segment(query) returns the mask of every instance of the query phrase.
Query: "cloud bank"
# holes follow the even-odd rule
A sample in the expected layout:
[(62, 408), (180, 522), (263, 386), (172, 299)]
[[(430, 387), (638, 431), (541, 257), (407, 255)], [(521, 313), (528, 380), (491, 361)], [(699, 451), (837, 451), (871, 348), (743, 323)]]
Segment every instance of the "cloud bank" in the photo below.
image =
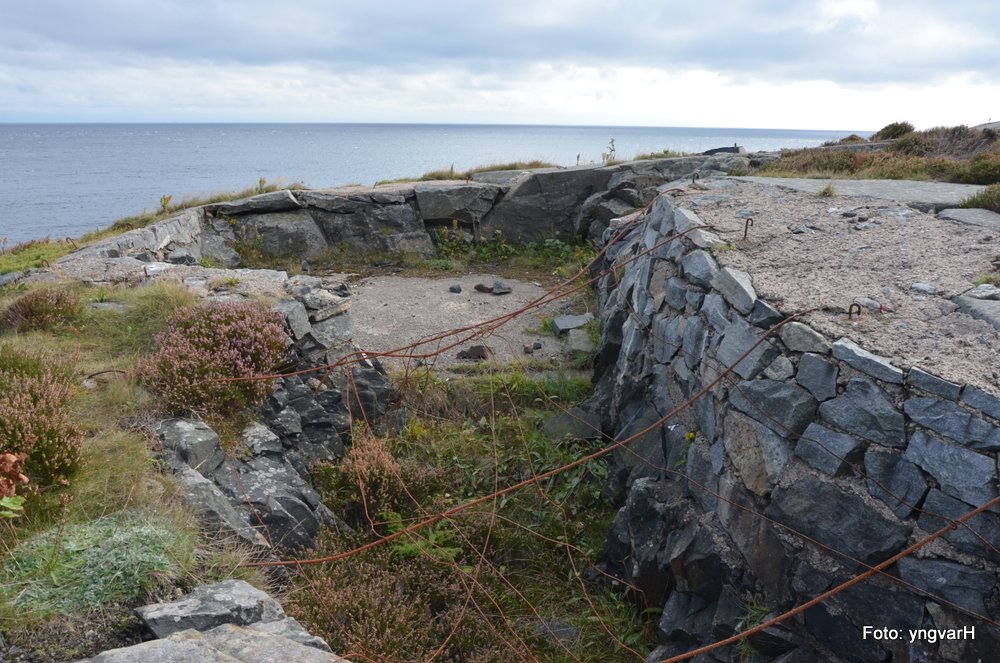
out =
[(725, 1), (564, 0), (489, 2), (326, 2), (307, 0), (282, 5), (258, 0), (159, 0), (155, 2), (36, 0), (32, 3), (3, 3), (0, 12), (0, 121), (306, 121), (602, 124), (865, 129), (906, 118), (921, 126), (983, 122), (1000, 114), (1000, 5), (989, 2), (940, 3), (925, 0)]

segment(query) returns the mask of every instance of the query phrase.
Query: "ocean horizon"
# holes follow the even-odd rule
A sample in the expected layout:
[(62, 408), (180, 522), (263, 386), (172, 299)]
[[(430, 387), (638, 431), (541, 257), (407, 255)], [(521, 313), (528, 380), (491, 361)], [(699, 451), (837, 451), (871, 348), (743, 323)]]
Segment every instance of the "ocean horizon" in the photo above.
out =
[(600, 162), (613, 146), (617, 159), (629, 159), (640, 153), (667, 150), (696, 153), (737, 144), (754, 151), (811, 147), (854, 133), (866, 135), (871, 131), (672, 127), (577, 126), (569, 125), (180, 123), (0, 123), (0, 240), (8, 246), (33, 239), (73, 237), (108, 226), (118, 218), (158, 209), (160, 196), (170, 195), (173, 201), (251, 187), (261, 180), (320, 188), (352, 184), (370, 185), (380, 180), (419, 176), (426, 171), (454, 167), (457, 171), (495, 163), (537, 159), (565, 166)]

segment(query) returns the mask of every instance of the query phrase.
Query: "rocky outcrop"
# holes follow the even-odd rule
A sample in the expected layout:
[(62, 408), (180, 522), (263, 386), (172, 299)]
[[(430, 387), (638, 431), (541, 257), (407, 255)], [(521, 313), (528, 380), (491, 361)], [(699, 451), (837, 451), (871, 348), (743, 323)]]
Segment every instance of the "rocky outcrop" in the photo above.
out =
[[(508, 242), (523, 243), (553, 238), (597, 240), (613, 218), (621, 217), (648, 203), (662, 186), (696, 173), (707, 178), (750, 163), (744, 155), (722, 154), (629, 162), (612, 166), (591, 166), (477, 173), (471, 181), (438, 181), (325, 190), (287, 190), (265, 193), (239, 200), (215, 203), (182, 211), (167, 220), (102, 240), (61, 258), (52, 268), (64, 278), (100, 283), (139, 281), (166, 273), (178, 266), (237, 268), (241, 263), (240, 250), (274, 258), (307, 258), (335, 253), (434, 255), (437, 228), (459, 224), (474, 237), (489, 239), (499, 234)], [(19, 273), (11, 281), (32, 276)]]
[[(809, 600), (863, 568), (880, 562), (998, 494), (1000, 400), (977, 385), (955, 383), (869, 352), (858, 339), (830, 339), (802, 322), (790, 322), (764, 338), (786, 315), (757, 294), (752, 274), (720, 265), (706, 237), (671, 238), (700, 224), (697, 215), (660, 197), (628, 227), (620, 220), (604, 237), (626, 230), (624, 239), (608, 248), (598, 291), (603, 327), (595, 395), (582, 406), (610, 439), (621, 440), (654, 426), (613, 457), (606, 489), (622, 503), (607, 540), (603, 563), (644, 605), (662, 608), (659, 630), (662, 645), (648, 657), (654, 662), (745, 629), (750, 602), (777, 613)], [(973, 532), (961, 527), (892, 569), (909, 587), (882, 578), (854, 587), (749, 643), (774, 660), (924, 660), (971, 661), (1000, 645), (1000, 631), (975, 615), (993, 615), (1000, 606), (999, 559), (993, 547), (1000, 534), (1000, 515), (991, 510), (973, 519)], [(976, 625), (976, 640), (907, 643), (861, 638), (863, 626), (947, 629), (958, 622)], [(656, 423), (689, 399), (696, 399), (668, 422)], [(736, 660), (729, 649), (715, 652), (713, 660)]]
[(325, 641), (308, 633), (297, 621), (287, 616), (279, 603), (266, 594), (243, 581), (229, 580), (200, 587), (184, 598), (174, 602), (150, 605), (138, 608), (136, 613), (155, 640), (124, 648), (106, 651), (81, 663), (158, 663), (164, 661), (199, 663), (346, 663), (346, 659), (334, 655)]

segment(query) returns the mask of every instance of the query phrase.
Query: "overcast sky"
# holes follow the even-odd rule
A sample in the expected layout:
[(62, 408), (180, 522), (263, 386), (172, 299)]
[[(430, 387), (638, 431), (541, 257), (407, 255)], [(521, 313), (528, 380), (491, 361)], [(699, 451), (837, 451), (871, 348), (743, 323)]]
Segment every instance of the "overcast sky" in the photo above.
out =
[(224, 121), (510, 123), (837, 129), (876, 129), (892, 121), (908, 119), (919, 127), (976, 123), (1000, 119), (1000, 4), (994, 0), (617, 0), (368, 0), (356, 2), (301, 0), (4, 0), (0, 1), (0, 121)]

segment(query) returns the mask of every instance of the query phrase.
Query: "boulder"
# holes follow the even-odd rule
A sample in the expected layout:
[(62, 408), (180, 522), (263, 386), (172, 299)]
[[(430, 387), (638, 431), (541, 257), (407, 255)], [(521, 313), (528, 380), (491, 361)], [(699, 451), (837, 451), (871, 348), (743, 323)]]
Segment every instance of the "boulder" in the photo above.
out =
[(593, 192), (593, 169), (589, 167), (576, 168), (533, 170), (526, 176), (514, 182), (509, 190), (483, 221), (484, 235), (490, 238), (498, 229), (505, 238), (511, 241), (524, 243), (552, 238), (571, 240), (581, 233), (578, 227), (580, 206)]
[[(988, 511), (979, 514), (944, 535), (946, 540), (960, 550), (989, 559), (994, 562), (1000, 561), (1000, 555), (994, 543), (1000, 540), (1000, 515), (994, 512)], [(929, 533), (938, 531), (973, 510), (975, 506), (953, 498), (936, 489), (931, 489), (924, 501), (918, 523), (923, 530)]]
[[(733, 321), (725, 327), (723, 338), (717, 349), (717, 358), (720, 370), (735, 364), (733, 372), (742, 378), (749, 380), (760, 374), (778, 356), (779, 351), (770, 340), (764, 340), (751, 351), (753, 346), (762, 340), (762, 335), (758, 332), (740, 316), (734, 316)], [(745, 358), (736, 363), (748, 350), (750, 352)]]
[(684, 256), (680, 263), (684, 273), (685, 278), (692, 283), (705, 287), (710, 287), (712, 280), (718, 275), (718, 266), (714, 259), (705, 251), (697, 249)]
[(805, 388), (819, 401), (825, 401), (837, 396), (837, 381), (839, 370), (837, 364), (827, 361), (817, 354), (807, 352), (800, 358), (796, 374), (796, 381)]
[(501, 190), (499, 186), (475, 182), (421, 182), (414, 185), (417, 206), (420, 216), (424, 221), (456, 219), (466, 223), (479, 223), (492, 208)]
[(833, 431), (814, 422), (808, 426), (796, 445), (795, 455), (812, 467), (830, 476), (841, 476), (847, 473), (851, 467), (858, 464), (864, 451), (864, 445), (854, 437)]
[(847, 338), (841, 338), (832, 345), (834, 357), (846, 363), (852, 367), (877, 379), (896, 384), (903, 384), (903, 373), (901, 369), (892, 365), (887, 358), (876, 355), (865, 350)]
[(269, 544), (259, 532), (248, 524), (244, 517), (238, 513), (226, 497), (213, 483), (191, 468), (184, 468), (175, 474), (175, 478), (183, 491), (183, 501), (197, 515), (204, 525), (210, 528), (217, 535), (233, 537), (253, 547), (270, 548)]
[(744, 314), (749, 314), (752, 310), (757, 297), (753, 287), (750, 275), (743, 271), (723, 266), (711, 283), (712, 287), (721, 293), (728, 303)]
[(920, 559), (905, 557), (896, 563), (901, 578), (934, 595), (939, 596), (961, 607), (979, 614), (987, 613), (985, 599), (998, 591), (997, 576), (994, 572), (972, 568), (951, 560), (930, 558)]
[(338, 194), (317, 192), (305, 192), (299, 196), (331, 247), (344, 248), (362, 252), (385, 252), (410, 251), (423, 255), (433, 255), (435, 251), (430, 237), (413, 204), (406, 202), (395, 204), (376, 203), (370, 196), (362, 194), (347, 196)]
[(790, 445), (787, 441), (764, 425), (738, 412), (730, 412), (725, 416), (724, 431), (725, 448), (729, 458), (739, 472), (745, 486), (754, 493), (761, 496), (768, 495), (786, 466), (790, 452)]
[(237, 241), (258, 248), (266, 256), (272, 257), (295, 256), (311, 257), (325, 254), (329, 249), (326, 239), (310, 214), (303, 209), (289, 212), (254, 214), (249, 214), (238, 217), (235, 232)]
[(914, 387), (930, 394), (942, 397), (950, 400), (957, 401), (962, 390), (962, 386), (931, 374), (917, 367), (912, 367), (908, 372), (906, 378), (906, 382), (910, 387)]
[(337, 522), (315, 492), (286, 461), (269, 457), (257, 457), (245, 462), (228, 459), (216, 474), (215, 481), (222, 491), (235, 503), (243, 506), (243, 510), (254, 515), (267, 530), (267, 538), (274, 547), (284, 550), (294, 550), (314, 547), (320, 524), (325, 523), (333, 524)]
[(136, 613), (150, 632), (157, 638), (163, 638), (184, 630), (206, 631), (223, 624), (245, 625), (280, 620), (286, 617), (281, 605), (264, 592), (241, 580), (228, 580), (222, 582), (201, 586), (182, 599), (174, 602), (149, 605), (135, 609)]
[(217, 468), (221, 465), (225, 458), (218, 435), (204, 422), (179, 419), (169, 419), (161, 422), (155, 428), (165, 454), (175, 470), (179, 471), (187, 467), (195, 470), (206, 477), (211, 477)]
[(806, 352), (820, 354), (826, 354), (830, 352), (831, 346), (824, 336), (807, 325), (797, 322), (788, 322), (778, 332), (779, 336), (788, 349), (795, 352)]
[(962, 402), (969, 406), (974, 408), (995, 419), (1000, 420), (1000, 399), (982, 389), (970, 384), (965, 386), (961, 396)]
[(204, 207), (205, 211), (218, 216), (231, 216), (247, 214), (262, 214), (291, 211), (303, 207), (290, 190), (281, 190), (262, 194), (233, 201), (228, 201), (208, 204)]
[(302, 643), (278, 634), (273, 634), (258, 628), (224, 624), (205, 632), (199, 632), (191, 629), (179, 632), (161, 640), (155, 640), (124, 648), (110, 650), (79, 663), (349, 663), (344, 659), (324, 649)]

